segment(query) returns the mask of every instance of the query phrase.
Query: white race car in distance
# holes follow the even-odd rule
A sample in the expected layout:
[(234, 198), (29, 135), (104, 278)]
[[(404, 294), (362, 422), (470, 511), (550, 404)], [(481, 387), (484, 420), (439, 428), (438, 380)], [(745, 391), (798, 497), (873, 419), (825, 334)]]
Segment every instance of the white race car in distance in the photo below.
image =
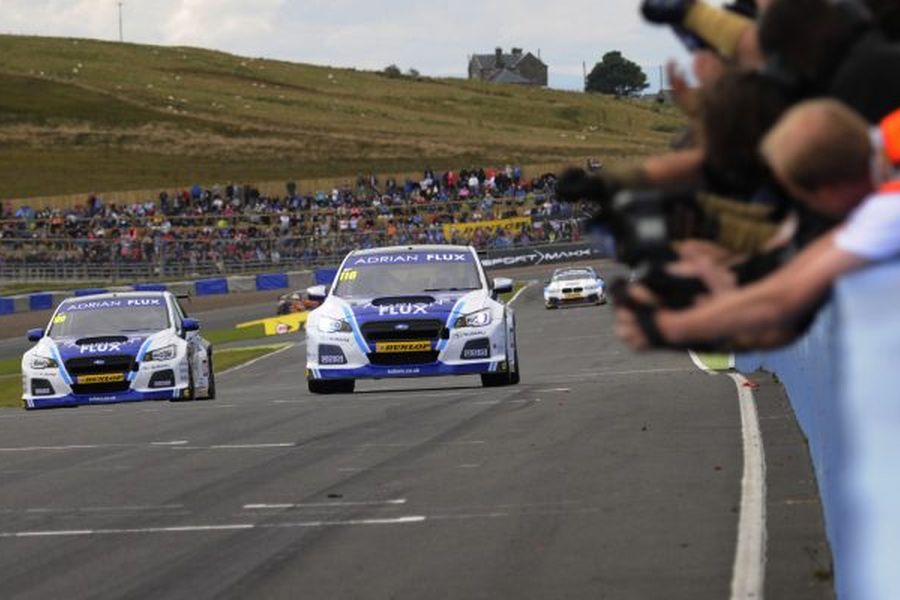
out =
[(322, 305), (310, 313), (307, 323), (307, 376), (309, 390), (314, 393), (348, 393), (354, 390), (356, 380), (478, 374), (486, 387), (519, 383), (519, 364), (516, 350), (515, 317), (513, 309), (498, 300), (498, 295), (513, 290), (513, 281), (487, 278), (474, 248), (462, 246), (411, 246), (354, 251), (344, 259), (330, 288), (319, 286), (308, 289), (310, 298), (323, 300)]
[(46, 330), (36, 329), (28, 332), (28, 340), (38, 343), (24, 354), (22, 362), (23, 405), (28, 409), (149, 400), (215, 398), (215, 387), (211, 345), (198, 334), (199, 322), (187, 317), (175, 296), (168, 292), (130, 292), (105, 294), (65, 299), (56, 309)]
[(600, 305), (606, 303), (605, 288), (605, 283), (592, 267), (586, 266), (582, 267), (572, 267), (556, 269), (544, 289), (545, 308), (553, 309), (572, 304), (589, 304)]

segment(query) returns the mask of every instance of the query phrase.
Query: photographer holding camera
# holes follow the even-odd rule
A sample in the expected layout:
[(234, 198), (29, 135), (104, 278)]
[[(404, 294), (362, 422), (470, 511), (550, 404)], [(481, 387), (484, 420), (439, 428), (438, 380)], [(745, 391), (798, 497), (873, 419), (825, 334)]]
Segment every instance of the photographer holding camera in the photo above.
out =
[(873, 182), (873, 178), (897, 177), (893, 167), (900, 162), (900, 110), (883, 122), (878, 135), (872, 137), (864, 118), (832, 99), (805, 102), (791, 109), (763, 141), (762, 151), (779, 180), (791, 193), (816, 211), (836, 219), (849, 215), (847, 221), (816, 241), (773, 274), (745, 288), (727, 292), (693, 308), (679, 311), (659, 309), (641, 301), (639, 289), (620, 291), (616, 313), (616, 333), (636, 351), (654, 347), (704, 347), (710, 344), (734, 348), (778, 346), (794, 338), (799, 324), (826, 299), (832, 282), (845, 273), (900, 254), (900, 178)]

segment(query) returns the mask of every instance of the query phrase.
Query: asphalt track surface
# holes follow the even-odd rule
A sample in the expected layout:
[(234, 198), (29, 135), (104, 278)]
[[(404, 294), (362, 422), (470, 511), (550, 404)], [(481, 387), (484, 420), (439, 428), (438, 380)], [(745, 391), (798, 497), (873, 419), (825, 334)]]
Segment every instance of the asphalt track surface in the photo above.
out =
[[(743, 465), (741, 421), (734, 382), (700, 372), (684, 354), (633, 355), (614, 340), (608, 306), (545, 311), (537, 284), (516, 301), (523, 380), (521, 386), (482, 390), (476, 378), (361, 382), (353, 395), (313, 397), (304, 389), (302, 345), (219, 377), (219, 399), (213, 402), (153, 403), (32, 412), (0, 411), (0, 595), (4, 598), (377, 598), (730, 598)], [(771, 385), (759, 390), (764, 437), (770, 459), (767, 594), (775, 598), (829, 598), (828, 560), (808, 457), (782, 395)]]

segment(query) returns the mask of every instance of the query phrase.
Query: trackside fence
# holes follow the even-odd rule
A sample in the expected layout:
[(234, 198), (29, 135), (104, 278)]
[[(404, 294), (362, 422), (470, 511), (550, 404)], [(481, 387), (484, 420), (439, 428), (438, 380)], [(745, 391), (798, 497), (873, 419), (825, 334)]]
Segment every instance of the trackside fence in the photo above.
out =
[(846, 277), (837, 284), (831, 304), (821, 312), (811, 331), (794, 345), (776, 352), (747, 354), (737, 357), (737, 368), (746, 373), (764, 369), (775, 374), (785, 386), (800, 425), (806, 435), (817, 476), (835, 565), (835, 584), (839, 598), (870, 600), (896, 598), (900, 583), (900, 467), (900, 311), (896, 310), (900, 293), (900, 260)]

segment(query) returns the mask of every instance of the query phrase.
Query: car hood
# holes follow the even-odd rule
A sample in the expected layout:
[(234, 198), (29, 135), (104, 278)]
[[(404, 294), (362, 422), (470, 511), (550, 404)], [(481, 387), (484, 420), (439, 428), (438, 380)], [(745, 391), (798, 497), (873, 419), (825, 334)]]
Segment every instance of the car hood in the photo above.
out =
[(142, 334), (131, 334), (73, 337), (49, 338), (42, 340), (36, 348), (40, 348), (43, 344), (52, 352), (54, 346), (63, 362), (73, 358), (92, 356), (121, 355), (137, 356), (146, 342), (155, 335), (144, 333)]
[(329, 298), (326, 304), (340, 309), (345, 317), (350, 311), (357, 322), (363, 323), (377, 320), (428, 319), (439, 319), (445, 322), (453, 313), (462, 314), (483, 308), (488, 294), (483, 290), (476, 290), (471, 292), (426, 293), (413, 295), (400, 295), (384, 296), (362, 299), (345, 299), (334, 297)]

